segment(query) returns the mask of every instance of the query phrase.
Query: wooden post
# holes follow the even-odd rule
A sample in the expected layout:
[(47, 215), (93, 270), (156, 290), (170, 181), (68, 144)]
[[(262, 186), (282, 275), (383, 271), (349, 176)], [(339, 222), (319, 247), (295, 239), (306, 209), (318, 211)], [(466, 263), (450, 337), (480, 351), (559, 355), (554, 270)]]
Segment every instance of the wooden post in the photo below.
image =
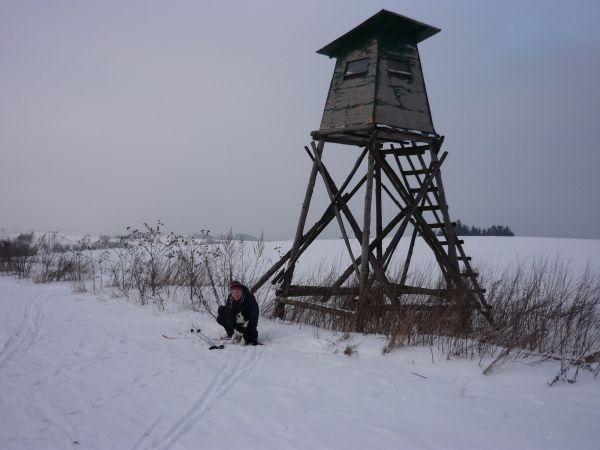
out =
[(408, 275), (408, 270), (411, 260), (413, 252), (414, 245), (418, 231), (416, 227), (413, 227), (413, 231), (410, 242), (409, 247), (405, 261), (401, 278), (399, 285), (404, 286)]
[(368, 299), (367, 294), (367, 284), (369, 272), (369, 261), (368, 256), (370, 251), (369, 247), (370, 235), (371, 213), (371, 209), (373, 185), (374, 165), (374, 159), (371, 152), (369, 152), (368, 164), (367, 181), (365, 195), (362, 240), (361, 266), (360, 271), (360, 296), (359, 305), (364, 306)]
[[(381, 180), (382, 173), (380, 165), (376, 164), (375, 168), (376, 172), (376, 187), (375, 191), (376, 205), (376, 236), (380, 236), (382, 232), (383, 225), (382, 216), (382, 178)], [(383, 257), (383, 246), (381, 240), (376, 247), (376, 256), (378, 260), (380, 266), (383, 266), (382, 255)]]
[[(317, 161), (314, 161), (311, 171), (298, 223), (293, 245), (291, 251), (285, 278), (282, 285), (284, 296), (286, 291), (291, 283), (295, 264), (295, 256), (298, 251), (302, 238), (308, 212), (318, 171), (318, 165)], [(284, 318), (285, 308), (283, 303), (278, 303), (274, 308), (273, 317), (278, 318)], [(324, 141), (322, 138), (318, 143), (317, 151), (319, 155), (323, 153)]]

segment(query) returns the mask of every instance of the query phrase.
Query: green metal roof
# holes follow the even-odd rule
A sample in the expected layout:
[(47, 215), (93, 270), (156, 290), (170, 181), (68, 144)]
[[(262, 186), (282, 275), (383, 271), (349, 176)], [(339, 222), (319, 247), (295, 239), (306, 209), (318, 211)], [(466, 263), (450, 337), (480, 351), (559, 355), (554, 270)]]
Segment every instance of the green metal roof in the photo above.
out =
[(389, 32), (398, 35), (409, 37), (414, 39), (415, 43), (419, 43), (441, 31), (440, 29), (392, 12), (383, 9), (374, 15), (342, 36), (317, 51), (317, 53), (333, 57), (352, 43), (355, 39), (369, 34)]

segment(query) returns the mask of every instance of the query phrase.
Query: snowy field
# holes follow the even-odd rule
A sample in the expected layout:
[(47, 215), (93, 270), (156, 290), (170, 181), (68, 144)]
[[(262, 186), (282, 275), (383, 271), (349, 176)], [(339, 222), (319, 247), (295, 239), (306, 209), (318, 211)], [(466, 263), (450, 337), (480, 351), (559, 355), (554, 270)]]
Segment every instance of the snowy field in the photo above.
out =
[[(532, 237), (461, 237), (466, 254), (472, 257), (471, 265), (484, 271), (488, 269), (501, 271), (504, 267), (531, 263), (533, 259), (543, 258), (550, 259), (557, 258), (568, 265), (574, 274), (582, 273), (588, 263), (595, 271), (600, 271), (600, 240), (584, 239)], [(314, 267), (319, 266), (327, 267), (332, 265), (341, 266), (344, 270), (351, 262), (342, 240), (320, 240), (317, 245), (310, 246), (303, 255), (298, 264), (297, 274), (310, 274)], [(416, 239), (410, 270), (435, 266), (435, 259), (431, 250), (422, 239)], [(392, 269), (396, 269), (403, 264), (410, 240), (409, 236), (401, 239), (392, 261)], [(271, 249), (275, 246), (280, 246), (284, 252), (292, 246), (290, 242), (266, 242), (266, 251), (272, 253), (274, 260), (278, 259)], [(355, 240), (350, 240), (355, 256), (360, 255), (360, 244)], [(384, 248), (389, 242), (388, 238), (384, 242)]]
[[(139, 307), (119, 298), (75, 293), (69, 283), (40, 284), (0, 276), (0, 449), (545, 449), (600, 449), (600, 381), (583, 372), (576, 384), (546, 385), (559, 369), (556, 361), (537, 365), (512, 363), (485, 377), (478, 360), (448, 359), (431, 348), (402, 348), (383, 356), (384, 337), (356, 335), (345, 341), (340, 334), (263, 319), (259, 323), (260, 340), (267, 345), (256, 347), (227, 345), (224, 350), (209, 351), (203, 342), (188, 332), (193, 322), (212, 337), (223, 334), (210, 317), (172, 307), (160, 312), (153, 306)], [(531, 257), (557, 255), (571, 262), (574, 271), (580, 271), (588, 264), (600, 268), (600, 240), (528, 238), (465, 238), (465, 246), (475, 264), (502, 265)], [(344, 244), (339, 241), (321, 241), (300, 263), (306, 269), (325, 256), (339, 260)], [(427, 262), (427, 252), (417, 248), (416, 261)], [(357, 346), (351, 357), (343, 354), (347, 345)], [(162, 333), (179, 339), (163, 339)]]

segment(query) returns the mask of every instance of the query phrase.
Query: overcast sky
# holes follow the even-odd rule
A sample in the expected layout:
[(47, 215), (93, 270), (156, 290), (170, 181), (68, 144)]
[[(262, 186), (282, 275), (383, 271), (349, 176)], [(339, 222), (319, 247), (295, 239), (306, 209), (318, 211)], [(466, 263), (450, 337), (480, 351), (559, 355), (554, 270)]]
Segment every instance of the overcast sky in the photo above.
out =
[[(169, 229), (187, 233), (209, 228), (216, 234), (230, 229), (274, 239), (293, 237), (311, 164), (302, 147), (310, 142), (309, 132), (318, 128), (335, 61), (314, 52), (384, 7), (443, 29), (419, 46), (436, 130), (446, 137), (444, 149), (450, 152), (442, 170), (451, 217), (476, 226), (508, 225), (519, 235), (600, 238), (600, 147), (597, 136), (600, 125), (600, 1), (593, 1), (306, 1), (49, 1), (1, 0), (0, 5), (0, 228), (11, 230), (56, 230), (66, 233), (120, 233), (127, 226), (163, 219)], [(324, 160), (340, 178), (356, 156), (356, 149), (326, 151)], [(327, 193), (318, 185), (312, 216), (320, 214)]]

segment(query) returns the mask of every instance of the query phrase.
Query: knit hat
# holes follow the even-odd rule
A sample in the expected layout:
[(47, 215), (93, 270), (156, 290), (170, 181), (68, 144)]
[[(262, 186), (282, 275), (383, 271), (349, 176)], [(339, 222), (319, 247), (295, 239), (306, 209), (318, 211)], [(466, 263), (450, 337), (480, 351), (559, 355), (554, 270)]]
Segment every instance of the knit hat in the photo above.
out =
[(231, 281), (230, 286), (229, 284), (229, 288), (230, 290), (237, 289), (241, 290), (243, 289), (243, 285), (238, 281)]

